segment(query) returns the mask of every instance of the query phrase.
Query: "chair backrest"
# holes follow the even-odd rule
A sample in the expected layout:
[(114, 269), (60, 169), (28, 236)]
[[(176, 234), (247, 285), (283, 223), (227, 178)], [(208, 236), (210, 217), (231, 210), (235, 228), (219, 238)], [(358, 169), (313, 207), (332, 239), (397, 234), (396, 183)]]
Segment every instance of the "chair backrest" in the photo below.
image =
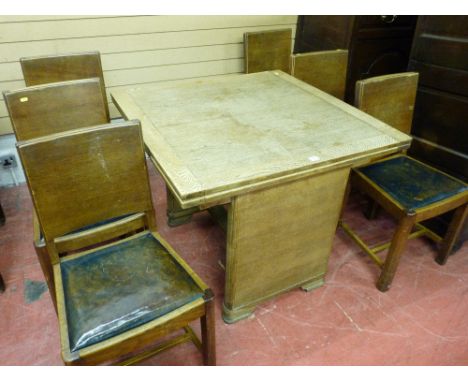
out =
[[(116, 233), (116, 223), (112, 219), (128, 216), (138, 216), (141, 223), (151, 230), (155, 229), (154, 213), (146, 164), (141, 129), (139, 121), (126, 121), (75, 130), (18, 142), (17, 147), (21, 158), (31, 195), (53, 264), (57, 262), (59, 250), (54, 246), (66, 235), (75, 239), (77, 230), (87, 227), (101, 241), (110, 237), (106, 235), (106, 229)], [(103, 222), (110, 222), (96, 228), (92, 226)], [(140, 228), (133, 225), (128, 231)], [(121, 229), (118, 234), (123, 234)]]
[(21, 58), (20, 62), (26, 86), (34, 86), (48, 83), (98, 77), (101, 82), (101, 89), (105, 103), (108, 122), (110, 117), (108, 107), (107, 98), (100, 54), (101, 53), (97, 52), (89, 52), (52, 55), (33, 57)]
[(415, 72), (407, 72), (374, 77), (362, 80), (356, 82), (355, 95), (355, 106), (361, 110), (397, 129), (405, 133), (409, 134), (411, 130), (419, 74)]
[(245, 64), (245, 73), (252, 73), (271, 70), (281, 70), (290, 74), (290, 62), (292, 38), (292, 29), (282, 29), (280, 30), (255, 32), (248, 32), (244, 34)]
[(298, 54), (292, 55), (292, 63), (291, 74), (295, 77), (323, 91), (340, 99), (344, 99), (347, 72), (348, 54), (348, 50), (331, 50), (329, 51), (322, 51)]
[(101, 90), (99, 78), (88, 79), (62, 82), (30, 87), (14, 91), (3, 92), (5, 101), (17, 140), (24, 140), (83, 127), (108, 123), (105, 104)]

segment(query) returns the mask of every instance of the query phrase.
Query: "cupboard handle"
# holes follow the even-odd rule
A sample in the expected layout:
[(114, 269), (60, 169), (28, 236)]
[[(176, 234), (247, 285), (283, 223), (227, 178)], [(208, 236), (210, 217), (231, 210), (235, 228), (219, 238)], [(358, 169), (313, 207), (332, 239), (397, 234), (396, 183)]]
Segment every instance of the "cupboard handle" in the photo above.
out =
[(395, 15), (391, 16), (383, 15), (385, 16), (380, 16), (381, 20), (386, 23), (389, 24), (394, 22), (398, 16)]

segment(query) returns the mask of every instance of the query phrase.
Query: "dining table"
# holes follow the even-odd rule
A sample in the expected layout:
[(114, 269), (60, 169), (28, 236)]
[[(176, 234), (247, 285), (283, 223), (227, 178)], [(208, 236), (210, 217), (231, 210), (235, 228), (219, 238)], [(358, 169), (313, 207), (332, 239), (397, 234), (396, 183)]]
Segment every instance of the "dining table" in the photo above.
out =
[(323, 285), (351, 169), (409, 148), (411, 137), (332, 96), (279, 70), (263, 72), (144, 84), (111, 91), (112, 100), (125, 119), (140, 119), (147, 153), (166, 183), (168, 192), (180, 210), (220, 209), (225, 212), (226, 248), (225, 281), (223, 316), (225, 322), (232, 323), (248, 317), (254, 312), (257, 305), (280, 294), (299, 287), (308, 291)]

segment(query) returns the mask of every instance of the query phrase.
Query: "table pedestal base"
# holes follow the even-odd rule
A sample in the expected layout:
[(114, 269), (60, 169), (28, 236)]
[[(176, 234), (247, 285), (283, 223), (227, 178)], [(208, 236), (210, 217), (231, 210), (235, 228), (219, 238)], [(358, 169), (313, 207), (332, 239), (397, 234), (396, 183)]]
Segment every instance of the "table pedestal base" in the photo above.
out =
[(322, 285), (341, 208), (349, 171), (350, 169), (346, 168), (293, 181), (233, 198), (228, 208), (226, 279), (223, 319), (227, 322), (234, 322), (247, 317), (252, 314), (257, 304), (293, 288), (300, 287), (308, 291)]
[[(254, 314), (257, 304), (241, 307), (234, 309), (230, 309), (223, 304), (223, 308), (222, 317), (225, 323), (231, 324), (236, 322), (247, 318)], [(324, 284), (324, 278), (325, 277), (321, 276), (300, 286), (301, 289), (308, 292), (321, 286)]]

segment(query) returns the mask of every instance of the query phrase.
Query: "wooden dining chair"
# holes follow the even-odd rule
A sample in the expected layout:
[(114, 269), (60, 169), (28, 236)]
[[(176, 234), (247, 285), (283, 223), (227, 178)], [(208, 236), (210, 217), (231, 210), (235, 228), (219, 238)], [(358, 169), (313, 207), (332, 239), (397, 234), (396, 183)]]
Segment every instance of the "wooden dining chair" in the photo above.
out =
[(21, 58), (20, 62), (26, 86), (32, 86), (64, 81), (99, 77), (101, 83), (101, 88), (102, 96), (105, 102), (107, 120), (110, 120), (106, 91), (100, 54), (97, 50), (93, 52), (86, 52), (62, 54)]
[(292, 29), (280, 29), (280, 30), (253, 32), (246, 32), (244, 35), (244, 53), (245, 73), (252, 73), (273, 70), (281, 70), (290, 74), (290, 59), (292, 50), (291, 46), (292, 42)]
[(344, 99), (347, 72), (348, 54), (348, 50), (330, 50), (296, 54), (292, 55), (292, 61), (291, 74), (295, 77), (333, 96), (342, 100)]
[[(195, 273), (157, 232), (144, 151), (140, 121), (128, 121), (74, 130), (19, 142), (17, 146), (24, 168), (30, 192), (43, 232), (52, 267), (55, 282), (62, 357), (66, 365), (84, 365), (110, 363), (128, 364), (137, 362), (183, 342), (191, 341), (202, 351), (205, 364), (215, 365), (215, 346), (213, 293)], [(149, 350), (145, 350), (157, 340), (177, 330), (184, 333)], [(198, 319), (201, 323), (202, 343), (195, 335), (188, 323)]]
[[(372, 246), (365, 243), (349, 225), (341, 221), (342, 228), (382, 270), (376, 287), (383, 292), (389, 289), (396, 271), (407, 240), (414, 237), (426, 236), (440, 244), (439, 251), (436, 261), (440, 264), (445, 264), (467, 216), (468, 185), (461, 181), (435, 168), (403, 154), (391, 156), (365, 166), (353, 169), (351, 177), (351, 185), (370, 197), (397, 220), (397, 228), (390, 242)], [(418, 73), (401, 73), (371, 78), (356, 82), (356, 107), (406, 133), (410, 133), (418, 77)], [(441, 237), (419, 223), (451, 210), (456, 210), (445, 237)], [(377, 254), (387, 249), (389, 249), (384, 261)]]
[[(29, 87), (13, 91), (7, 91), (3, 93), (4, 98), (14, 131), (17, 140), (27, 140), (83, 127), (103, 124), (107, 123), (106, 104), (101, 91), (101, 85), (98, 78), (86, 79), (53, 83)], [(34, 247), (50, 290), (54, 305), (56, 305), (52, 273), (52, 269), (41, 229), (35, 213), (33, 215)]]

